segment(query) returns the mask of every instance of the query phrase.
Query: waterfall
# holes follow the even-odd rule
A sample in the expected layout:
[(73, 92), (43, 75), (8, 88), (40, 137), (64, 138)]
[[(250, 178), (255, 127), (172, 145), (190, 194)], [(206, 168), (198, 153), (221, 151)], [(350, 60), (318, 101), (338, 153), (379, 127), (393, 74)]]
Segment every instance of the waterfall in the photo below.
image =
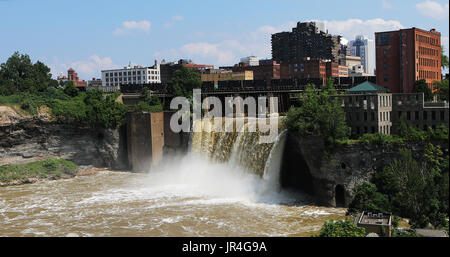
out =
[(284, 130), (283, 132), (279, 134), (271, 150), (265, 166), (264, 173), (263, 177), (266, 182), (264, 192), (266, 192), (270, 190), (275, 191), (280, 191), (280, 171), (281, 169), (284, 150), (288, 130)]
[[(242, 125), (237, 123), (236, 118), (216, 118), (212, 119), (204, 119), (196, 121), (193, 123), (194, 131), (192, 137), (192, 152), (196, 153), (207, 158), (211, 161), (217, 163), (225, 163), (231, 168), (238, 167), (246, 172), (258, 175), (264, 180), (265, 184), (263, 191), (272, 190), (279, 190), (279, 175), (287, 132), (287, 129), (278, 135), (274, 142), (268, 143), (260, 143), (260, 138), (263, 134), (257, 129), (258, 118), (246, 118)], [(229, 119), (228, 126), (234, 126), (225, 130), (225, 119)], [(280, 132), (283, 127), (280, 126), (281, 122), (276, 123)], [(215, 128), (222, 128), (222, 132), (216, 132)]]

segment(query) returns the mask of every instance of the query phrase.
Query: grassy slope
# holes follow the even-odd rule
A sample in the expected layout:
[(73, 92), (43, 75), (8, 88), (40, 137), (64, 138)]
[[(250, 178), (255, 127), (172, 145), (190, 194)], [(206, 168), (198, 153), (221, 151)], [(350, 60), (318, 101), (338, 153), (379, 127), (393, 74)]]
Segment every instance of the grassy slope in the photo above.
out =
[(16, 164), (0, 166), (0, 182), (8, 183), (13, 181), (29, 179), (30, 178), (44, 179), (47, 178), (59, 178), (66, 174), (67, 175), (75, 175), (78, 168), (78, 166), (72, 162), (66, 160), (60, 159), (47, 159), (39, 161), (23, 164)]

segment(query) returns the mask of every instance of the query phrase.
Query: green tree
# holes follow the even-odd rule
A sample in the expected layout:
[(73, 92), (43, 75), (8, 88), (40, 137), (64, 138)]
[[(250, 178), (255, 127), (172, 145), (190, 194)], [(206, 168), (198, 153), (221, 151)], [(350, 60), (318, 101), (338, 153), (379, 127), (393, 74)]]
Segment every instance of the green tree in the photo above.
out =
[(366, 232), (364, 228), (357, 227), (351, 220), (347, 219), (348, 220), (334, 220), (326, 221), (322, 227), (319, 234), (319, 237), (364, 237), (366, 236)]
[(353, 194), (354, 196), (352, 201), (349, 205), (348, 214), (352, 214), (364, 211), (375, 212), (391, 212), (391, 207), (389, 201), (386, 195), (377, 192), (377, 188), (375, 184), (365, 182), (362, 184), (357, 186), (354, 190)]
[(200, 88), (202, 84), (200, 77), (200, 74), (195, 71), (194, 69), (186, 67), (185, 68), (184, 66), (179, 69), (175, 71), (174, 76), (171, 81), (173, 85), (174, 93), (175, 96), (183, 96), (189, 99), (192, 99), (192, 90), (196, 88)]
[(415, 93), (424, 93), (424, 100), (427, 101), (432, 101), (433, 99), (433, 95), (431, 90), (428, 86), (425, 79), (420, 79), (422, 80), (417, 80), (414, 82), (413, 91)]
[(5, 62), (0, 65), (0, 94), (5, 95), (9, 95), (18, 92), (29, 92), (33, 93), (45, 91), (50, 84), (55, 85), (51, 77), (50, 70), (46, 65), (39, 61), (33, 64), (29, 56), (18, 53), (20, 52), (16, 52)]
[(79, 90), (77, 89), (72, 81), (68, 81), (65, 86), (64, 89), (64, 93), (69, 96), (71, 97), (75, 97), (79, 94)]
[(433, 84), (436, 91), (435, 93), (438, 97), (439, 100), (444, 101), (449, 101), (449, 79), (445, 79), (441, 81), (434, 81)]
[[(443, 161), (442, 152), (439, 147), (428, 145), (424, 154), (424, 160), (420, 163), (413, 158), (410, 150), (404, 149), (400, 150), (400, 158), (396, 160), (379, 172), (376, 172), (374, 181), (379, 187), (381, 193), (388, 195), (394, 212), (403, 217), (408, 217), (413, 225), (419, 227), (425, 227), (429, 223), (437, 226), (444, 223), (445, 217), (448, 213), (444, 213), (440, 210), (445, 209), (442, 204), (439, 198), (439, 184), (437, 184), (441, 177), (442, 163)], [(443, 191), (442, 195), (448, 194), (448, 187), (447, 192)]]
[(308, 85), (305, 94), (306, 97), (300, 97), (300, 101), (301, 107), (297, 108), (290, 108), (284, 121), (288, 129), (299, 132), (303, 136), (315, 135), (320, 136), (328, 142), (333, 144), (339, 139), (346, 139), (348, 132), (348, 127), (345, 120), (345, 113), (338, 99), (334, 99), (330, 96), (336, 95), (336, 91), (331, 84), (325, 86), (321, 92), (315, 89), (314, 85)]
[(449, 63), (448, 56), (445, 55), (445, 49), (443, 45), (441, 47), (441, 67), (444, 69), (449, 67)]

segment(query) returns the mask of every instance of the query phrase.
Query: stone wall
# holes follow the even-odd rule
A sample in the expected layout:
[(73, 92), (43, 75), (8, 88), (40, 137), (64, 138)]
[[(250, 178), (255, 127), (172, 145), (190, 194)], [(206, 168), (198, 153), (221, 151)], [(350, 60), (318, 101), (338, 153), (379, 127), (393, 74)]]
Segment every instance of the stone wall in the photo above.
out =
[[(325, 146), (323, 142), (320, 138), (314, 137), (303, 138), (294, 133), (289, 133), (284, 156), (281, 174), (281, 182), (282, 186), (300, 190), (315, 196), (319, 203), (329, 206), (338, 206), (347, 207), (351, 201), (353, 189), (358, 185), (366, 181), (370, 180), (375, 170), (380, 169), (389, 164), (399, 156), (399, 150), (402, 148), (407, 148), (411, 150), (415, 159), (419, 160), (423, 153), (425, 146), (424, 144), (411, 144), (402, 146), (398, 145), (373, 145), (369, 146), (360, 143), (356, 143), (325, 150)], [(443, 146), (443, 150), (448, 152), (448, 142)], [(342, 189), (342, 195), (339, 194)]]
[(61, 158), (72, 161), (79, 165), (91, 165), (95, 167), (105, 167), (118, 170), (128, 169), (128, 165), (126, 143), (126, 134), (124, 128), (116, 130), (98, 129), (59, 124), (40, 120), (41, 119), (28, 119), (2, 126), (0, 126), (0, 165), (16, 163), (23, 163), (48, 158)]

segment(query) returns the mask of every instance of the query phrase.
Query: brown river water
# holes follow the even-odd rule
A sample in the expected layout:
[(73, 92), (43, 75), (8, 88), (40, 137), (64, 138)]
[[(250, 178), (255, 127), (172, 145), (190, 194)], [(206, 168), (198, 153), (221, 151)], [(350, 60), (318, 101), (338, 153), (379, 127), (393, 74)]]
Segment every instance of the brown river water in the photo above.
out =
[(176, 172), (158, 172), (147, 174), (139, 174), (123, 172), (105, 172), (94, 175), (54, 181), (44, 181), (33, 184), (0, 188), (0, 236), (65, 236), (71, 233), (81, 236), (309, 236), (310, 232), (317, 231), (326, 219), (344, 218), (345, 209), (319, 207), (315, 206), (303, 195), (283, 191), (266, 193), (259, 191), (264, 181), (256, 176), (226, 171), (227, 167), (219, 164), (205, 164), (204, 169), (197, 170), (194, 175), (190, 174), (193, 160), (186, 160)]
[(281, 189), (279, 185), (279, 169), (287, 133), (281, 132), (273, 144), (257, 144), (258, 133), (247, 133), (246, 129), (251, 125), (245, 124), (239, 131), (243, 133), (194, 133), (191, 145), (191, 152), (184, 156), (166, 160), (160, 166), (150, 168), (148, 173), (113, 172), (109, 171), (93, 175), (53, 181), (43, 181), (33, 184), (0, 188), (0, 236), (113, 236), (296, 236), (310, 236), (311, 232), (318, 232), (326, 219), (344, 219), (346, 209), (319, 207), (306, 195)]

